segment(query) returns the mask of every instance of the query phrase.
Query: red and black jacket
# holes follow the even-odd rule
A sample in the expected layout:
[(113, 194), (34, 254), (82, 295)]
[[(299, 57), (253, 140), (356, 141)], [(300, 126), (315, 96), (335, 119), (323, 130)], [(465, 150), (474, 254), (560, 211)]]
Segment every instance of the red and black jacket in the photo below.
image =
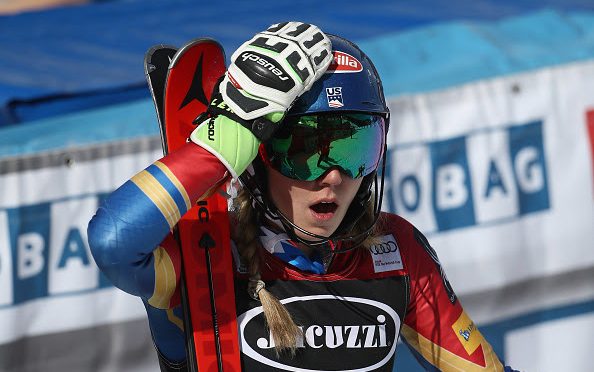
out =
[[(267, 288), (283, 302), (304, 334), (295, 356), (277, 355), (273, 348), (274, 342), (266, 330), (260, 304), (246, 295), (247, 278), (239, 271), (236, 276), (235, 289), (243, 368), (247, 371), (286, 370), (392, 370), (397, 341), (401, 337), (426, 369), (448, 371), (501, 371), (503, 367), (494, 352), (460, 304), (449, 284), (435, 253), (423, 235), (403, 218), (390, 214), (383, 214), (381, 218), (381, 243), (366, 249), (357, 249), (336, 255), (324, 275), (303, 272), (262, 249), (260, 269)], [(228, 177), (226, 169), (216, 158), (196, 145), (190, 143), (156, 162), (129, 180), (104, 201), (89, 225), (89, 242), (97, 264), (116, 286), (143, 299), (146, 307), (152, 334), (164, 370), (183, 370), (185, 356), (182, 317), (179, 301), (180, 255), (178, 246), (170, 230), (190, 206)]]

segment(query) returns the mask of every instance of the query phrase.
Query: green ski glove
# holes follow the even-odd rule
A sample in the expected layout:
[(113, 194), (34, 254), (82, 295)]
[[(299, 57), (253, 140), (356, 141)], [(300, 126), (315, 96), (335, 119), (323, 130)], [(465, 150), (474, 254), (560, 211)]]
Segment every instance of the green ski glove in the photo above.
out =
[(256, 35), (237, 49), (231, 58), (232, 62), (215, 92), (207, 112), (210, 118), (202, 121), (189, 137), (191, 141), (201, 146), (214, 155), (225, 165), (234, 178), (238, 178), (257, 156), (260, 143), (269, 139), (282, 123), (283, 117), (298, 97), (311, 88), (314, 82), (322, 76), (332, 61), (331, 43), (327, 36), (316, 26), (299, 22), (285, 22), (273, 25), (266, 30)]
[(217, 116), (206, 120), (195, 129), (190, 136), (190, 140), (202, 147), (214, 155), (224, 164), (231, 174), (233, 178), (238, 178), (255, 158), (257, 155), (260, 142), (251, 131), (236, 121), (223, 115), (217, 115)]

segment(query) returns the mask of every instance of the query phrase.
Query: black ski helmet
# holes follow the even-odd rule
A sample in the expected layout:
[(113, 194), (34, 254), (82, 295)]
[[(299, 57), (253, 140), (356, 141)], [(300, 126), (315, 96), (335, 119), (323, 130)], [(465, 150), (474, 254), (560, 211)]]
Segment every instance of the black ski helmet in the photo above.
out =
[[(386, 154), (386, 139), (389, 123), (389, 110), (386, 103), (380, 78), (372, 62), (366, 54), (353, 43), (341, 37), (328, 34), (332, 44), (334, 59), (327, 71), (309, 90), (297, 99), (287, 114), (287, 117), (326, 113), (358, 113), (375, 114), (383, 117), (385, 130), (382, 159), (379, 166), (382, 170), (379, 176), (377, 170), (364, 177), (361, 187), (337, 230), (329, 237), (320, 236), (302, 229), (280, 213), (267, 194), (266, 166), (259, 156), (252, 165), (240, 178), (244, 185), (252, 195), (261, 214), (267, 218), (279, 221), (290, 238), (312, 247), (326, 246), (328, 242), (351, 241), (350, 248), (360, 244), (372, 231), (381, 209), (383, 186), (383, 170)], [(374, 218), (372, 223), (364, 228), (362, 233), (352, 235), (351, 231), (369, 207), (369, 203), (373, 203)], [(295, 231), (301, 231), (304, 235), (311, 236), (312, 240), (300, 238)], [(375, 188), (373, 194), (371, 191), (373, 184)]]

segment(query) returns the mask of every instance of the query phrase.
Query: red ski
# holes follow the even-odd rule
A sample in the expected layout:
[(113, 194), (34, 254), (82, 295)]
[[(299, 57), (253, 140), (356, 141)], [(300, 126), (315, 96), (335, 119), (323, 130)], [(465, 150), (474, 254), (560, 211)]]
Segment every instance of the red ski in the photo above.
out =
[[(220, 195), (225, 193), (214, 192), (209, 198), (199, 202), (182, 217), (178, 224), (178, 238), (182, 249), (183, 273), (182, 295), (184, 310), (184, 325), (187, 339), (188, 365), (190, 371), (241, 371), (235, 308), (235, 300), (227, 204), (227, 199)], [(220, 44), (211, 39), (197, 39), (180, 48), (169, 63), (165, 84), (163, 106), (159, 109), (158, 92), (153, 92), (164, 139), (165, 152), (173, 151), (184, 144), (195, 126), (193, 122), (196, 117), (206, 111), (214, 86), (226, 69), (224, 51)], [(156, 79), (160, 71), (157, 65), (154, 70)], [(152, 86), (151, 77), (147, 69), (147, 78)]]

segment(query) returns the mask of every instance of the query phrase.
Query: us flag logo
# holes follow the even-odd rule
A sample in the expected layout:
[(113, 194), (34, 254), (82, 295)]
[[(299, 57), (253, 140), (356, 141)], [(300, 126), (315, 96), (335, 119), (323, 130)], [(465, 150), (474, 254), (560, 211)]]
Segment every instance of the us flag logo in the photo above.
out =
[(329, 107), (336, 108), (343, 107), (342, 87), (332, 87), (330, 88), (326, 88), (326, 93)]

